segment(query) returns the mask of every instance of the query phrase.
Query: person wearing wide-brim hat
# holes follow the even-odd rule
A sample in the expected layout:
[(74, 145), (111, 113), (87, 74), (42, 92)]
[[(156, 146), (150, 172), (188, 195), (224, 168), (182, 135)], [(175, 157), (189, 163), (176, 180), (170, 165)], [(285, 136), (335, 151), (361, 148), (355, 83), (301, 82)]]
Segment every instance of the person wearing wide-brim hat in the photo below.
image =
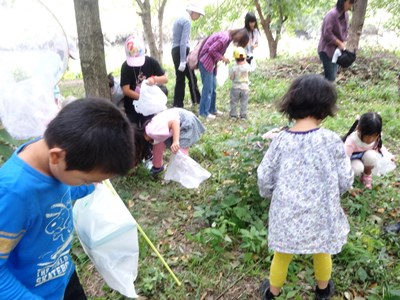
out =
[(175, 20), (173, 25), (172, 56), (174, 64), (176, 77), (176, 83), (174, 91), (174, 98), (173, 105), (176, 107), (183, 107), (184, 105), (185, 88), (186, 78), (188, 78), (191, 98), (193, 105), (198, 104), (200, 100), (200, 93), (197, 84), (197, 79), (193, 70), (192, 70), (186, 66), (186, 58), (190, 50), (189, 42), (191, 27), (191, 22), (198, 19), (205, 14), (203, 7), (197, 3), (192, 2), (186, 6), (186, 10)]

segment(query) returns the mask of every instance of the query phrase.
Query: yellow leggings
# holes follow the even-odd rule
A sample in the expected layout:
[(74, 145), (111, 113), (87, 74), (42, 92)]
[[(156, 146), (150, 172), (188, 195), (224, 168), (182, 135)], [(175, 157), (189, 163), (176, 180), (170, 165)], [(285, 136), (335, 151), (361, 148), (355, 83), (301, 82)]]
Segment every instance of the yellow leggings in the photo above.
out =
[[(270, 285), (279, 288), (283, 286), (287, 276), (288, 268), (289, 264), (293, 258), (293, 254), (290, 254), (275, 252), (271, 265), (270, 272)], [(313, 254), (313, 261), (315, 277), (317, 281), (327, 281), (331, 278), (332, 266), (332, 262), (331, 255), (323, 253)]]

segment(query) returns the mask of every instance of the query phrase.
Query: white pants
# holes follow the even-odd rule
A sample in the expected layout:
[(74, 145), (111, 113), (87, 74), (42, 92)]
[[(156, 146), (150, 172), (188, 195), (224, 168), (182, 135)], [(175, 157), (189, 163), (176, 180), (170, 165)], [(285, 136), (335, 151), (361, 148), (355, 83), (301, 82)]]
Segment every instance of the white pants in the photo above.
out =
[(366, 151), (361, 159), (357, 159), (351, 160), (351, 165), (354, 172), (355, 176), (360, 176), (364, 171), (364, 166), (370, 167), (374, 168), (376, 165), (379, 153), (377, 151), (373, 150), (369, 150), (367, 151)]

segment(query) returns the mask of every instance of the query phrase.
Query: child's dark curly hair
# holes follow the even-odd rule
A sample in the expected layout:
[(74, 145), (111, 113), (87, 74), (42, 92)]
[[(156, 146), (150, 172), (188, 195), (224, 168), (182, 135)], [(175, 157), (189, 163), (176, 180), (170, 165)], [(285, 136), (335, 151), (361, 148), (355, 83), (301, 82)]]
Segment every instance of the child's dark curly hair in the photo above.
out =
[(313, 117), (318, 120), (322, 120), (329, 116), (334, 116), (337, 110), (336, 102), (337, 100), (337, 93), (334, 85), (330, 82), (320, 75), (312, 74), (307, 74), (301, 76), (294, 80), (278, 105), (278, 110), (285, 115), (291, 120), (303, 119), (307, 117)]

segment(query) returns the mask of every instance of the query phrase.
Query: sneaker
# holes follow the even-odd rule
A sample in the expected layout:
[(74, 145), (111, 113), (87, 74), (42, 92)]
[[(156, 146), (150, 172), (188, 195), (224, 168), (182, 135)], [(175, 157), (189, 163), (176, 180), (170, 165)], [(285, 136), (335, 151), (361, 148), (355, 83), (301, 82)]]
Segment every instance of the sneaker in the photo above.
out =
[(164, 166), (158, 167), (160, 168), (157, 168), (153, 166), (152, 166), (150, 170), (150, 173), (154, 176), (155, 176), (164, 171)]
[(334, 284), (332, 280), (329, 280), (328, 285), (326, 288), (322, 290), (318, 288), (318, 286), (316, 287), (315, 292), (315, 300), (330, 300), (333, 295), (334, 295), (335, 289)]
[(240, 117), (243, 121), (243, 119), (247, 119), (247, 116), (242, 116)]
[(269, 280), (263, 280), (259, 289), (259, 292), (262, 300), (269, 300), (276, 299), (274, 298), (278, 296), (274, 296), (270, 291), (270, 285)]
[(214, 120), (216, 117), (216, 115), (210, 114), (208, 114), (206, 118), (208, 120)]
[(212, 115), (217, 116), (222, 116), (224, 113), (221, 111), (217, 110), (216, 112), (211, 113)]
[(361, 181), (364, 186), (368, 189), (372, 189), (372, 175), (367, 175), (363, 173), (361, 176)]
[(236, 115), (230, 115), (230, 118), (233, 119), (238, 119), (238, 116)]

